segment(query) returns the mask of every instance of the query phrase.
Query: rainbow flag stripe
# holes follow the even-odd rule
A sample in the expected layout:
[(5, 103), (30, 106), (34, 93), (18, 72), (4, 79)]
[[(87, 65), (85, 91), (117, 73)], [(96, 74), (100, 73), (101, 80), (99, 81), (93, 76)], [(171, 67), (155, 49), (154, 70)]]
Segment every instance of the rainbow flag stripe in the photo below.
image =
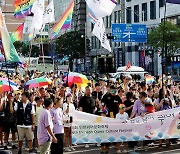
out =
[(15, 41), (20, 41), (22, 38), (23, 31), (24, 25), (24, 23), (20, 25), (16, 30), (16, 31), (11, 33), (10, 35), (12, 43), (17, 42)]
[(69, 28), (71, 24), (73, 11), (74, 5), (74, 0), (73, 0), (68, 7), (57, 23), (56, 23), (52, 29), (53, 32), (52, 39), (57, 35), (59, 34), (60, 30), (67, 29)]
[(33, 33), (30, 33), (28, 36), (28, 41), (34, 40), (33, 39)]
[(147, 76), (146, 79), (146, 84), (152, 84), (154, 81), (154, 76)]
[(16, 8), (14, 13), (14, 17), (17, 18), (23, 18), (28, 15), (31, 14), (31, 10), (34, 2), (34, 0), (16, 0), (14, 1), (14, 5)]

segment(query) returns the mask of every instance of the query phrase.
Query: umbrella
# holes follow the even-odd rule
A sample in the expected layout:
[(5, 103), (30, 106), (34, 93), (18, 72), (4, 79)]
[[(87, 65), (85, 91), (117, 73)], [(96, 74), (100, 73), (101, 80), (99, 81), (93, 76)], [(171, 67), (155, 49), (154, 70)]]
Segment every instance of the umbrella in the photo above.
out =
[(13, 81), (9, 81), (1, 80), (0, 78), (0, 92), (4, 92), (18, 90), (17, 86)]
[(38, 78), (37, 78), (27, 81), (25, 85), (26, 86), (29, 88), (41, 87), (51, 84), (52, 82), (50, 79), (42, 77)]
[(86, 87), (88, 82), (89, 82), (86, 76), (82, 74), (74, 72), (70, 72), (69, 71), (68, 76), (67, 75), (64, 79), (66, 82), (68, 78), (68, 85), (70, 86), (74, 83), (78, 85), (79, 86), (84, 85), (82, 86), (86, 85)]

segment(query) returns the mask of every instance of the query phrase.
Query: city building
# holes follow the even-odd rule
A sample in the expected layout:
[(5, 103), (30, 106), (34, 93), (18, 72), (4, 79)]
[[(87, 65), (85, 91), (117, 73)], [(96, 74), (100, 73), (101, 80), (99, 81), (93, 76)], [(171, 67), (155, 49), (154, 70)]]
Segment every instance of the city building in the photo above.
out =
[(1, 6), (2, 12), (4, 16), (8, 31), (11, 32), (15, 31), (19, 25), (23, 23), (24, 21), (24, 19), (18, 19), (14, 18), (14, 14), (15, 8), (13, 5), (13, 1), (11, 0), (0, 0), (0, 4)]
[[(89, 27), (88, 30), (87, 35), (91, 42), (91, 50), (89, 54), (89, 55), (91, 59), (91, 63), (92, 71), (95, 71), (100, 73), (111, 72), (115, 72), (118, 66), (120, 66), (124, 65), (124, 58), (123, 60), (124, 54), (122, 50), (122, 44), (120, 43), (115, 43), (110, 39), (109, 38), (111, 49), (112, 47), (112, 51), (111, 53), (102, 47), (100, 42), (92, 33), (93, 28), (93, 24), (87, 19), (87, 26)], [(118, 0), (117, 2), (118, 4), (117, 5), (110, 16), (104, 17), (103, 19), (106, 30), (106, 32), (107, 36), (111, 36), (111, 32), (112, 24), (115, 23), (123, 23), (124, 21), (124, 13), (123, 9), (124, 5), (124, 0)]]
[[(130, 24), (145, 24), (147, 27), (147, 34), (155, 27), (161, 23), (160, 10), (160, 9), (164, 7), (165, 1), (163, 0), (126, 0), (125, 7), (125, 23)], [(144, 69), (150, 72), (154, 75), (160, 75), (161, 73), (161, 58), (158, 51), (154, 51), (154, 50), (150, 44), (148, 44), (148, 37), (146, 43), (125, 43), (125, 55), (126, 63), (131, 60), (132, 65), (140, 66), (146, 68)], [(159, 67), (154, 67), (157, 66)]]

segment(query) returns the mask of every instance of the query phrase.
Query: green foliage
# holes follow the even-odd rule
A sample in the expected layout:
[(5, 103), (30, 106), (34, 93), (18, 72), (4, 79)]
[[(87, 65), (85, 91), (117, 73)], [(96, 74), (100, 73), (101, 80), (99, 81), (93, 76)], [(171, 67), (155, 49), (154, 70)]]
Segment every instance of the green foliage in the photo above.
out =
[(149, 43), (156, 49), (160, 48), (163, 49), (163, 42), (164, 44), (164, 48), (167, 52), (167, 55), (170, 56), (174, 55), (174, 53), (179, 47), (180, 49), (180, 27), (176, 25), (172, 24), (172, 23), (167, 21), (164, 26), (164, 22), (160, 23), (158, 27), (155, 28), (150, 32), (149, 37)]
[[(22, 54), (24, 56), (29, 56), (31, 45), (28, 44), (23, 42), (17, 41), (14, 43), (14, 45), (18, 53)], [(40, 51), (38, 46), (32, 45), (32, 49), (31, 56), (34, 57), (38, 57), (40, 55)]]
[[(56, 52), (62, 56), (64, 56), (66, 55), (73, 59), (73, 58), (77, 58), (84, 57), (85, 53), (85, 38), (80, 32), (76, 31), (70, 31), (72, 32), (68, 32), (62, 35), (57, 39), (56, 44)], [(90, 42), (87, 38), (86, 45), (87, 43), (87, 53), (90, 49)]]

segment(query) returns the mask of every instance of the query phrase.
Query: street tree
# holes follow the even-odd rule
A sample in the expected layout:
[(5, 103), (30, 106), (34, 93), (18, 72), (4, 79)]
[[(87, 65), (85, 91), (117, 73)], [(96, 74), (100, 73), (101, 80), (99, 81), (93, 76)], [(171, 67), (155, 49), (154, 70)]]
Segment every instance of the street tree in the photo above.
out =
[(170, 22), (166, 21), (164, 25), (164, 22), (160, 23), (156, 28), (152, 29), (152, 30), (149, 35), (148, 38), (149, 43), (157, 50), (159, 48), (162, 50), (160, 51), (165, 51), (160, 53), (167, 57), (174, 56), (175, 51), (179, 48), (180, 48), (180, 27), (177, 25), (173, 24)]
[[(70, 31), (72, 32), (67, 32), (62, 35), (61, 36), (57, 38), (56, 43), (56, 51), (57, 53), (60, 57), (61, 58), (65, 56), (68, 56), (69, 58), (69, 62), (73, 62), (71, 61), (75, 58), (83, 58), (85, 55), (85, 36), (83, 35), (78, 31)], [(90, 49), (90, 43), (89, 39), (86, 39), (86, 50), (87, 54)], [(70, 63), (70, 68), (72, 68), (72, 63)]]

